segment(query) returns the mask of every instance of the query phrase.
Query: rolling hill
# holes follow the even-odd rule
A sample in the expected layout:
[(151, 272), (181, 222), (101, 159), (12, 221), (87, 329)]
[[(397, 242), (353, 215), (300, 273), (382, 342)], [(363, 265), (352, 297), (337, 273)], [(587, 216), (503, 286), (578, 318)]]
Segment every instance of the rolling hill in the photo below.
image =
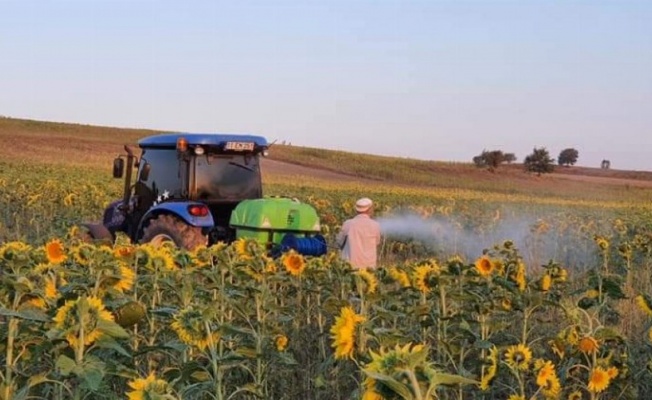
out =
[[(503, 165), (495, 172), (480, 169), (469, 163), (434, 161), (372, 155), (305, 147), (274, 144), (270, 150), (270, 156), (263, 161), (264, 177), (306, 177), (319, 181), (339, 181), (375, 183), (397, 186), (414, 186), (438, 188), (476, 189), (505, 193), (524, 193), (546, 196), (615, 200), (622, 199), (645, 201), (652, 199), (652, 172), (644, 171), (607, 170), (583, 167), (557, 167), (555, 173), (541, 176), (525, 173), (521, 164)], [(26, 162), (77, 166), (108, 171), (113, 158), (122, 152), (125, 144), (136, 145), (139, 138), (162, 132), (152, 130), (130, 129), (28, 120), (2, 117), (0, 121), (0, 139), (5, 145), (0, 147), (0, 162), (13, 164)]]

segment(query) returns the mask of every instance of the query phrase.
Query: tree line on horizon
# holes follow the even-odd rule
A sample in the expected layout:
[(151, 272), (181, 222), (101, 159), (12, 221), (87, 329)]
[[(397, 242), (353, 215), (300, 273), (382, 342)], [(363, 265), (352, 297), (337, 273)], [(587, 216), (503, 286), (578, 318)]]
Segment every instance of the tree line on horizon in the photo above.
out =
[[(525, 157), (523, 163), (524, 169), (528, 172), (537, 173), (537, 175), (554, 172), (556, 165), (568, 167), (575, 165), (579, 157), (579, 151), (574, 148), (566, 148), (561, 151), (556, 160), (551, 156), (548, 150), (544, 147), (534, 147), (532, 152)], [(484, 150), (478, 155), (472, 158), (473, 164), (480, 168), (486, 168), (493, 172), (502, 164), (511, 164), (516, 162), (517, 158), (515, 154), (501, 151), (502, 150)], [(610, 162), (604, 159), (601, 164), (601, 169), (606, 169), (610, 168)]]

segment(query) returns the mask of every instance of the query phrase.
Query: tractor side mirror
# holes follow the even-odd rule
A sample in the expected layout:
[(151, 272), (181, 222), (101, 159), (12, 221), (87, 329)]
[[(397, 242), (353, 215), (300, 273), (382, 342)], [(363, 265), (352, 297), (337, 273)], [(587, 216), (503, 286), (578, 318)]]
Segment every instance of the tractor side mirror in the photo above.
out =
[(151, 166), (146, 160), (140, 171), (139, 177), (139, 181), (147, 181), (148, 179), (151, 168)]
[(124, 173), (124, 159), (120, 157), (114, 159), (113, 164), (113, 177), (116, 178), (122, 178)]

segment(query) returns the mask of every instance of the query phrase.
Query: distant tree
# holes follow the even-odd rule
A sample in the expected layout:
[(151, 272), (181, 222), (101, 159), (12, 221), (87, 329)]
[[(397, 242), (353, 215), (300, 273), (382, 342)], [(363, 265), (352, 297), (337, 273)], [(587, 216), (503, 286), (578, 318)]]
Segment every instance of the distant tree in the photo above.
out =
[(550, 157), (548, 150), (544, 148), (535, 148), (533, 149), (533, 153), (527, 156), (524, 161), (524, 165), (525, 169), (529, 172), (536, 172), (539, 176), (543, 173), (549, 173), (554, 171), (554, 159)]
[(579, 154), (577, 150), (573, 148), (567, 148), (563, 150), (559, 153), (558, 160), (558, 164), (560, 165), (564, 165), (569, 166), (574, 165), (577, 161)]
[(504, 162), (510, 164), (516, 161), (517, 159), (517, 158), (514, 153), (505, 153), (504, 156)]
[(473, 162), (477, 167), (482, 168), (486, 167), (493, 172), (501, 164), (506, 161), (505, 156), (503, 152), (499, 150), (495, 150), (491, 151), (484, 150), (480, 155), (473, 157)]

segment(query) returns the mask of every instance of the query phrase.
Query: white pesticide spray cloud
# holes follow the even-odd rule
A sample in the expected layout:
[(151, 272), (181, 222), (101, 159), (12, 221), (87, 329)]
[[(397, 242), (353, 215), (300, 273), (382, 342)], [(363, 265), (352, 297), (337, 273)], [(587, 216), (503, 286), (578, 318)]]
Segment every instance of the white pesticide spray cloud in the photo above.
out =
[(534, 228), (537, 224), (540, 216), (524, 215), (498, 218), (483, 230), (465, 227), (457, 220), (441, 216), (425, 219), (418, 215), (405, 213), (401, 214), (383, 216), (376, 219), (380, 224), (383, 235), (388, 239), (404, 240), (409, 239), (419, 241), (425, 246), (440, 253), (444, 256), (459, 255), (463, 256), (468, 260), (473, 260), (481, 255), (484, 249), (490, 248), (507, 240), (512, 241), (517, 248), (526, 263), (542, 264), (552, 260), (567, 263), (572, 262), (586, 265), (592, 257), (588, 252), (583, 252), (579, 246), (573, 247), (572, 252), (568, 252), (560, 241), (561, 239), (554, 230), (533, 234)]

